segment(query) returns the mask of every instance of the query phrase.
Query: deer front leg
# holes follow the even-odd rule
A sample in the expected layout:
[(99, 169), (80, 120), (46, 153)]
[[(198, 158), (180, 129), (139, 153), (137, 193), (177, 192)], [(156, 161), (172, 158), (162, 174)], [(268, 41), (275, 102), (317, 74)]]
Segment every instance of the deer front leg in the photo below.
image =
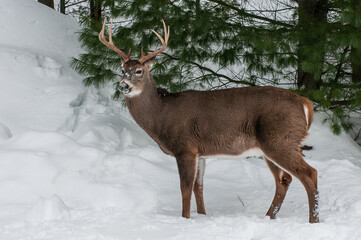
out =
[(203, 196), (203, 180), (205, 168), (205, 159), (203, 158), (198, 158), (197, 170), (196, 177), (193, 190), (195, 195), (197, 207), (197, 212), (200, 214), (206, 214)]
[(192, 191), (195, 179), (196, 169), (196, 156), (193, 154), (186, 153), (188, 154), (183, 154), (176, 156), (177, 163), (180, 179), (180, 185), (182, 197), (182, 216), (186, 218), (190, 218), (190, 211), (191, 201)]

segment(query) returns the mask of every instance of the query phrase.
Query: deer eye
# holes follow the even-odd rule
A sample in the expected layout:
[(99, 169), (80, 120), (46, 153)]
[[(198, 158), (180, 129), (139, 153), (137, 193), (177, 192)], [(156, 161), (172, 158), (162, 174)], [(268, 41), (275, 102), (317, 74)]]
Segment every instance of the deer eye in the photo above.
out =
[(142, 74), (142, 70), (141, 69), (137, 69), (139, 70), (136, 70), (135, 74), (136, 72), (136, 75), (141, 75)]

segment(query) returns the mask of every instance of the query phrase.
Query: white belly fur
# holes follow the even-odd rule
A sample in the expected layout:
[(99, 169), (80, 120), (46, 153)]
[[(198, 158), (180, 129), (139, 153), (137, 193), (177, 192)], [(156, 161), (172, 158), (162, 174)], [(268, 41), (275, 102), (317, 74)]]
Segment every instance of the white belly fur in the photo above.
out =
[(201, 156), (202, 157), (207, 158), (211, 158), (228, 159), (237, 159), (249, 157), (259, 157), (264, 155), (263, 151), (259, 148), (252, 148), (243, 152), (239, 155), (217, 155)]

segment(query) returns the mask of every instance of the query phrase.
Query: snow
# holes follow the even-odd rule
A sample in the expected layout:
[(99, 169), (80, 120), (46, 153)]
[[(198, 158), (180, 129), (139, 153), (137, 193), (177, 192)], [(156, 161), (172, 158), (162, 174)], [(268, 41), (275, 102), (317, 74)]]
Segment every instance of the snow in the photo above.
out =
[(197, 215), (194, 198), (192, 204), (191, 219), (181, 218), (181, 201), (178, 172), (173, 158), (164, 154), (157, 146), (134, 122), (121, 102), (111, 100), (112, 88), (108, 87), (98, 90), (82, 86), (81, 77), (68, 67), (69, 58), (81, 52), (74, 33), (80, 29), (75, 21), (33, 1), (25, 0), (0, 1), (0, 97), (0, 240), (31, 239), (87, 239), (251, 239), (361, 239), (361, 148), (347, 135), (334, 136), (326, 125), (322, 125), (323, 116), (317, 113), (306, 144), (315, 147), (312, 151), (305, 152), (307, 162), (319, 171), (320, 213), (321, 224), (309, 224), (307, 196), (303, 187), (297, 179), (293, 180), (277, 219), (272, 220), (264, 216), (272, 200), (274, 192), (274, 180), (264, 161), (258, 158), (234, 159), (207, 159), (204, 192), (207, 215)]

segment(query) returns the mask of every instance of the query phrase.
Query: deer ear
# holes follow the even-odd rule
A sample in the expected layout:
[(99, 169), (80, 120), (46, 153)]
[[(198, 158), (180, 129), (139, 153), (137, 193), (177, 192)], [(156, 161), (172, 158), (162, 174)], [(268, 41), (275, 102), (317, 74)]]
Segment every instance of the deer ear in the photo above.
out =
[(155, 57), (154, 57), (150, 59), (145, 62), (144, 61), (144, 65), (149, 69), (147, 70), (151, 70), (151, 69), (154, 63), (155, 59)]

